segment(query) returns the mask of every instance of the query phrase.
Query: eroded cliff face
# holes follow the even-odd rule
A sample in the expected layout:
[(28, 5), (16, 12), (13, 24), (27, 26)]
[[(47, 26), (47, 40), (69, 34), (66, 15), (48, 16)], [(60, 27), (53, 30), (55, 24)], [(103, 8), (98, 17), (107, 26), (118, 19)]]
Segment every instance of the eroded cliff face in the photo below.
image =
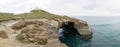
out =
[[(61, 16), (57, 17), (59, 16), (53, 16), (48, 13), (41, 11), (38, 13), (38, 11), (34, 11), (37, 12), (35, 15), (37, 15), (39, 16), (32, 16), (30, 15), (34, 15), (30, 13), (31, 14), (22, 14), (22, 16), (18, 16), (12, 17), (10, 20), (10, 18), (6, 20), (7, 19), (3, 20), (0, 19), (0, 47), (23, 47), (23, 46), (27, 47), (31, 46), (29, 47), (41, 47), (39, 46), (48, 47), (68, 47), (64, 44), (60, 43), (60, 41), (58, 39), (58, 30), (62, 23), (63, 22), (65, 22), (70, 21), (75, 23), (75, 26), (74, 26), (78, 31), (80, 35), (81, 38), (86, 39), (91, 39), (92, 37), (92, 32), (91, 27), (89, 27), (88, 23), (85, 21), (80, 20), (73, 18), (72, 18)], [(42, 19), (41, 16), (38, 15), (38, 14), (45, 15)], [(51, 16), (48, 18), (46, 15)], [(23, 16), (26, 15), (28, 16)]]
[[(0, 38), (1, 38), (0, 42), (0, 46), (2, 47), (6, 47), (8, 46), (15, 47), (21, 45), (26, 46), (26, 44), (28, 45), (32, 44), (33, 45), (44, 45), (48, 47), (51, 46), (49, 47), (59, 46), (61, 47), (57, 38), (58, 35), (57, 34), (58, 22), (53, 20), (41, 19), (20, 19), (18, 20), (11, 20), (3, 22), (1, 22), (0, 29), (0, 35), (1, 33)], [(9, 44), (11, 45), (8, 45)]]
[[(59, 20), (55, 20), (41, 19), (16, 19), (18, 20), (13, 20), (5, 21), (0, 23), (0, 46), (3, 47), (11, 47), (9, 46), (13, 47), (20, 46), (24, 46), (28, 45), (28, 46), (32, 45), (35, 46), (39, 45), (49, 47), (55, 47), (53, 46), (62, 47), (68, 47), (66, 46), (65, 45), (60, 43), (58, 39), (58, 29), (62, 21), (60, 22)], [(81, 20), (81, 22), (79, 21), (75, 22), (77, 21), (73, 21), (76, 23), (76, 27), (79, 31), (79, 32), (83, 38), (88, 39), (92, 37), (92, 35), (91, 28), (86, 24), (88, 23), (84, 24)], [(62, 20), (65, 21), (67, 20)]]

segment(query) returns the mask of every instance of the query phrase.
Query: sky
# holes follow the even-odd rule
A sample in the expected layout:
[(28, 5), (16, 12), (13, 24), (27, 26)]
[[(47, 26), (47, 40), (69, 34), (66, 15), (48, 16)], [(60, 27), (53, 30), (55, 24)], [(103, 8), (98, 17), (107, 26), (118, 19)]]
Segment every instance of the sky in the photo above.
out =
[(0, 12), (6, 12), (18, 14), (19, 13), (29, 12), (31, 10), (37, 7), (44, 10), (54, 14), (64, 15), (73, 16), (120, 16), (120, 0), (0, 0)]

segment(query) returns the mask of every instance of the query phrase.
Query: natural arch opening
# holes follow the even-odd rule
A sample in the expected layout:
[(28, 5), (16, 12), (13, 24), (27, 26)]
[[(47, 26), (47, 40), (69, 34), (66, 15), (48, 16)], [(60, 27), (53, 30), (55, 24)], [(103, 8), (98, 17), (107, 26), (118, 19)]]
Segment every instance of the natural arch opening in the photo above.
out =
[(60, 27), (59, 31), (58, 32), (59, 40), (60, 42), (65, 44), (69, 47), (82, 47), (80, 46), (85, 47), (91, 47), (91, 40), (85, 40), (80, 37), (80, 35), (77, 30), (74, 26), (74, 22), (73, 22), (67, 21), (69, 22), (63, 22), (61, 26)]

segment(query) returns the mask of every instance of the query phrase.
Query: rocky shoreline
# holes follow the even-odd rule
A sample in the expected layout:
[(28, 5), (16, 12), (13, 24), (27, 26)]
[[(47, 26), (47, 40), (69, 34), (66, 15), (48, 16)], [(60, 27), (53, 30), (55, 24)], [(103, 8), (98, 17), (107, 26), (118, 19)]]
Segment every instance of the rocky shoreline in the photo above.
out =
[[(62, 23), (62, 22), (66, 22), (70, 21), (75, 23), (75, 26), (74, 26), (78, 31), (81, 36), (80, 37), (84, 39), (91, 39), (92, 37), (92, 30), (90, 26), (89, 26), (87, 22), (73, 18), (67, 17), (69, 18), (66, 18), (61, 16), (59, 17), (55, 17), (50, 19), (46, 18), (31, 18), (33, 19), (27, 18), (23, 18), (19, 17), (21, 18), (16, 17), (18, 18), (15, 17), (11, 19), (7, 20), (4, 21), (4, 20), (0, 22), (0, 47), (15, 47), (19, 45), (23, 46), (30, 45), (28, 46), (33, 45), (33, 46), (36, 45), (36, 47), (40, 46), (49, 47), (68, 47), (64, 44), (60, 43), (60, 41), (58, 39), (58, 30)], [(63, 18), (60, 18), (61, 17)]]

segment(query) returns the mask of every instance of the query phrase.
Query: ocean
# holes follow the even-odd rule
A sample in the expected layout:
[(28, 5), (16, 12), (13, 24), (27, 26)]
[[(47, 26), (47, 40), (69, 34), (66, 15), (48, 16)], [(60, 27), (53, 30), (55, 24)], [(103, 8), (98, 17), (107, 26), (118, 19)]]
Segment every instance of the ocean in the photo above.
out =
[(93, 38), (92, 39), (88, 41), (80, 39), (76, 37), (71, 37), (67, 39), (69, 40), (66, 40), (67, 42), (68, 47), (120, 47), (120, 26), (119, 28), (120, 24), (120, 17), (115, 16), (117, 17), (111, 16), (79, 16), (75, 18), (77, 18), (88, 22), (88, 24), (92, 27), (93, 31)]

